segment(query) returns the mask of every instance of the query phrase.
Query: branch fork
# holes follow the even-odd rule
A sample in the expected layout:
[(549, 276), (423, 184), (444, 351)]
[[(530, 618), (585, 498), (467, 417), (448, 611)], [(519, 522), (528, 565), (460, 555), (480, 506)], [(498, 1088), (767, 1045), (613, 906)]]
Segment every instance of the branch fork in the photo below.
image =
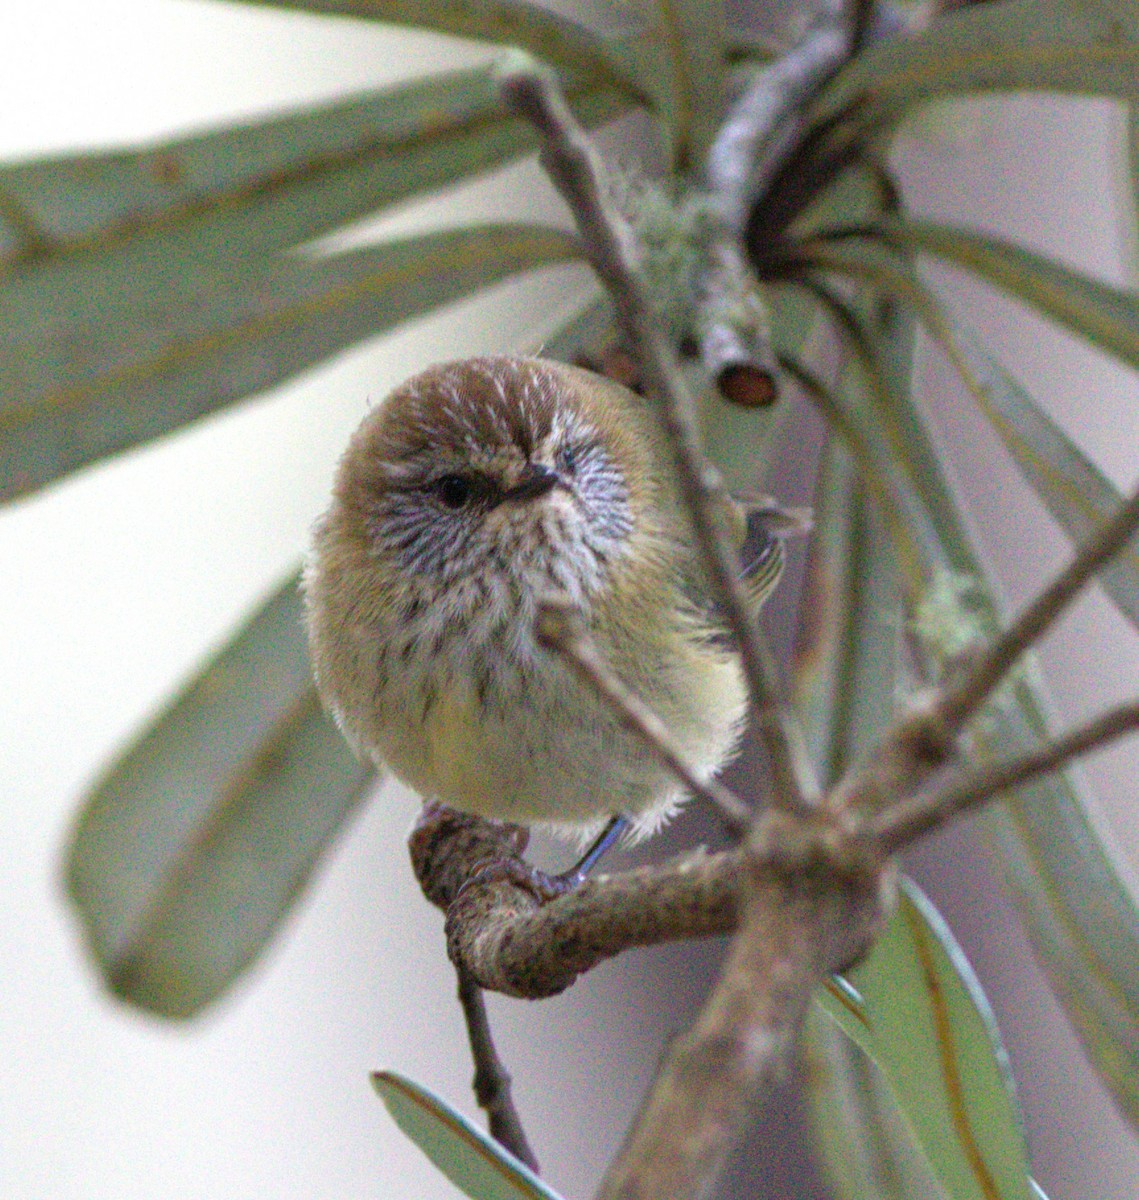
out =
[(693, 1029), (673, 1045), (634, 1128), (599, 1190), (606, 1200), (706, 1196), (761, 1095), (787, 1067), (814, 986), (861, 955), (882, 929), (893, 898), (891, 854), (970, 807), (1139, 725), (1139, 704), (1127, 705), (1017, 761), (972, 771), (962, 767), (959, 742), (964, 729), (1025, 650), (1038, 641), (1074, 597), (1139, 528), (1139, 490), (1078, 552), (1072, 563), (1004, 634), (956, 669), (946, 684), (919, 697), (872, 753), (825, 797), (819, 797), (798, 749), (795, 723), (760, 633), (752, 625), (717, 517), (724, 503), (722, 482), (700, 454), (693, 401), (671, 349), (656, 329), (628, 227), (608, 203), (601, 163), (550, 76), (530, 60), (514, 58), (501, 71), (502, 96), (538, 131), (544, 165), (576, 215), (588, 257), (611, 294), (619, 323), (674, 452), (676, 473), (715, 595), (736, 641), (774, 771), (771, 804), (759, 817), (721, 785), (694, 779), (659, 720), (614, 678), (574, 614), (556, 603), (542, 608), (536, 632), (542, 644), (577, 670), (661, 761), (726, 814), (741, 840), (734, 849), (713, 855), (700, 851), (665, 865), (590, 879), (574, 892), (543, 904), (520, 872), (481, 870), (496, 857), (521, 863), (527, 831), (431, 807), (411, 837), (413, 860), (425, 893), (447, 913), (447, 949), (464, 979), (516, 996), (535, 998), (561, 992), (582, 972), (625, 948), (688, 937), (735, 932), (727, 963)]

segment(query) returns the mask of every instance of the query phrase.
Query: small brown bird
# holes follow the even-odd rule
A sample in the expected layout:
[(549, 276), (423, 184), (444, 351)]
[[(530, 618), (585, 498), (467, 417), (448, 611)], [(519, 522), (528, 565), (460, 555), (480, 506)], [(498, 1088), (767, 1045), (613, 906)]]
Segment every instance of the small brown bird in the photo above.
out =
[[(606, 377), (536, 358), (487, 357), (436, 365), (402, 385), (365, 417), (340, 461), (330, 508), (318, 524), (305, 578), (310, 641), (319, 691), (353, 747), (429, 799), (479, 815), (556, 828), (587, 841), (615, 814), (628, 819), (633, 837), (652, 833), (684, 799), (679, 784), (559, 658), (537, 645), (534, 629), (538, 601), (555, 593), (574, 603), (610, 668), (663, 719), (697, 776), (710, 777), (734, 751), (745, 718), (746, 694), (737, 654), (728, 646), (692, 545), (689, 522), (676, 494), (667, 447), (645, 401)], [(770, 501), (753, 509), (747, 577), (757, 610), (779, 579), (787, 518)]]

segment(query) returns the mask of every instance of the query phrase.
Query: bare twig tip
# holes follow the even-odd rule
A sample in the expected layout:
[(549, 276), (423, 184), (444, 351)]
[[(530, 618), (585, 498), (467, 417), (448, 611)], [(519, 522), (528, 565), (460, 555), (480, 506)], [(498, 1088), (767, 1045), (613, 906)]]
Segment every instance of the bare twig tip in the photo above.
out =
[(501, 55), (494, 65), (494, 77), (504, 104), (509, 108), (533, 123), (538, 123), (542, 113), (548, 105), (548, 94), (555, 80), (549, 70), (542, 62), (523, 50), (511, 47)]

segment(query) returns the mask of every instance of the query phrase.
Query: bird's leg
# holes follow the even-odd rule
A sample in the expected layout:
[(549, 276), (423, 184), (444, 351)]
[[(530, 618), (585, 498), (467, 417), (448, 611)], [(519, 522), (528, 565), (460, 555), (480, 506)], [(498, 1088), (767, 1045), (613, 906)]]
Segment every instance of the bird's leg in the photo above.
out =
[(629, 825), (628, 818), (618, 814), (611, 817), (598, 835), (573, 866), (563, 872), (548, 877), (551, 882), (557, 881), (559, 886), (566, 892), (576, 889), (606, 852), (615, 844), (626, 831)]

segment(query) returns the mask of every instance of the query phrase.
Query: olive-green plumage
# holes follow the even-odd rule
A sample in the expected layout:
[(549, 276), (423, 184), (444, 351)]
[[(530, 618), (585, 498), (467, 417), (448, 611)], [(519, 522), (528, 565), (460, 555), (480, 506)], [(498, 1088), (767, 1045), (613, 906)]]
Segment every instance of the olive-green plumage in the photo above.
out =
[[(629, 817), (636, 833), (650, 833), (683, 799), (678, 786), (593, 692), (558, 659), (536, 645), (533, 626), (538, 599), (566, 594), (579, 609), (608, 664), (666, 723), (697, 774), (710, 777), (734, 750), (747, 704), (737, 654), (727, 646), (699, 567), (660, 431), (639, 397), (602, 376), (540, 359), (497, 357), (442, 364), (410, 380), (369, 413), (351, 440), (337, 472), (332, 505), (318, 525), (306, 578), (310, 640), (319, 691), (353, 745), (430, 799), (483, 815), (562, 828), (586, 838), (615, 813)], [(767, 505), (732, 518), (752, 550), (744, 572), (757, 607), (779, 579), (783, 550)]]

